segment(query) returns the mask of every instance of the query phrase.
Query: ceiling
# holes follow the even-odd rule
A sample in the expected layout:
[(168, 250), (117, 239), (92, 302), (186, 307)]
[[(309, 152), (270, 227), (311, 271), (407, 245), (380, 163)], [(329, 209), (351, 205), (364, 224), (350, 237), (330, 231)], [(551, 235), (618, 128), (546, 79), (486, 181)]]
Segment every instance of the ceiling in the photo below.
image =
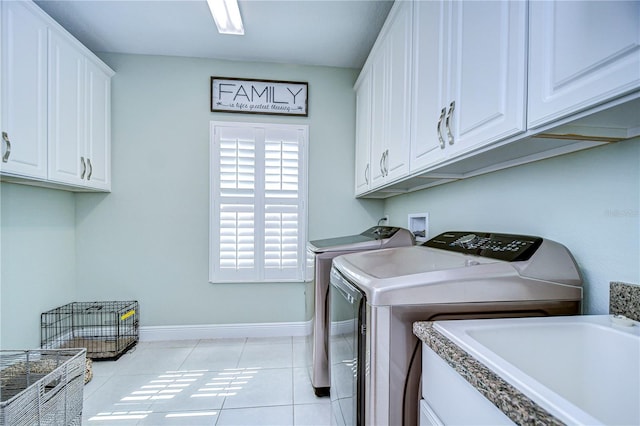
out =
[(219, 35), (205, 0), (35, 0), (38, 5), (93, 52), (104, 52), (195, 57), (248, 61), (355, 68), (361, 68), (394, 1), (369, 0), (238, 0), (245, 27), (245, 36)]

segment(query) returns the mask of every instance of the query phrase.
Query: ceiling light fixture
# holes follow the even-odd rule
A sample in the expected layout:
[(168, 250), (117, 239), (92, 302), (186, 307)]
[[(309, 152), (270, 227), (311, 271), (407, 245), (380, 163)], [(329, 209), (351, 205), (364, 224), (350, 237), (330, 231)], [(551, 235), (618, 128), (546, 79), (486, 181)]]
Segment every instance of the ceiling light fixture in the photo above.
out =
[(218, 29), (219, 33), (224, 34), (244, 35), (244, 29), (238, 5), (237, 0), (207, 0), (207, 2)]

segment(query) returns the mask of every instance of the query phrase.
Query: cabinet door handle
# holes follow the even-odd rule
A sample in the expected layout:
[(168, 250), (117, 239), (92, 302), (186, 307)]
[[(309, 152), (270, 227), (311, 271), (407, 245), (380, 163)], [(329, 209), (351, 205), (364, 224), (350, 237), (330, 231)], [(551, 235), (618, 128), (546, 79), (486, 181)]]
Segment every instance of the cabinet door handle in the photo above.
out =
[(445, 142), (442, 136), (441, 128), (446, 112), (446, 108), (442, 108), (440, 116), (438, 121), (437, 128), (437, 133), (440, 146), (441, 150), (445, 148)]
[(385, 150), (382, 155), (381, 162), (381, 168), (382, 176), (385, 177), (386, 175), (386, 161), (388, 153), (388, 150)]
[(369, 166), (370, 168), (369, 162), (366, 166), (364, 175), (365, 179), (365, 182), (368, 186), (369, 182)]
[(446, 125), (448, 140), (450, 145), (454, 145), (454, 139), (451, 130), (450, 123), (450, 119), (452, 115), (455, 108), (455, 101), (452, 101), (449, 107), (449, 111), (446, 118)]
[(86, 172), (86, 165), (84, 157), (81, 157), (81, 160), (82, 170), (80, 178), (83, 180)]
[(385, 159), (384, 164), (385, 172), (385, 176), (388, 176), (388, 165), (389, 151), (388, 148), (385, 152)]
[(383, 152), (381, 156), (379, 164), (381, 173), (383, 178), (385, 176), (384, 167), (385, 152)]
[(89, 158), (86, 159), (86, 160), (89, 170), (87, 176), (87, 180), (89, 181), (91, 179), (92, 173), (93, 168), (91, 162)]
[(2, 132), (2, 137), (6, 144), (6, 149), (5, 153), (2, 158), (2, 162), (7, 164), (11, 151), (11, 145), (7, 132)]

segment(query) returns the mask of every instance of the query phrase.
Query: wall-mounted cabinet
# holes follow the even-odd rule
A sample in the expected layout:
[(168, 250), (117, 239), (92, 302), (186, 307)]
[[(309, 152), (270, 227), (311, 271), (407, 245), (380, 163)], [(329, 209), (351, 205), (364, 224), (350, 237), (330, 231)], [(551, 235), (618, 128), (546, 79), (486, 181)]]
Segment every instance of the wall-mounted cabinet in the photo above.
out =
[(48, 180), (55, 182), (96, 189), (109, 190), (110, 148), (109, 138), (110, 106), (110, 76), (106, 74), (75, 45), (56, 34), (52, 34), (49, 44), (49, 73), (50, 77), (49, 96), (49, 121)]
[(1, 21), (0, 70), (0, 105), (1, 111), (0, 120), (2, 135), (2, 154), (0, 166), (3, 173), (9, 173), (35, 179), (47, 179), (47, 88), (48, 26), (40, 17), (34, 14), (29, 4), (21, 2), (1, 2), (0, 7)]
[(113, 72), (89, 51), (31, 2), (2, 2), (2, 71), (1, 92), (2, 164), (0, 169), (2, 180), (78, 191), (91, 190), (110, 191), (110, 80)]
[(470, 2), (431, 1), (414, 3), (414, 59), (411, 148), (411, 171), (418, 170), (503, 138), (525, 131), (526, 49), (526, 3), (478, 1)]
[(356, 164), (355, 165), (355, 191), (357, 195), (366, 192), (370, 189), (371, 165), (370, 161), (371, 143), (371, 89), (372, 83), (370, 70), (365, 70), (360, 76), (356, 89), (356, 130), (355, 153)]
[(576, 2), (558, 1), (534, 1), (530, 3), (529, 28), (528, 128), (535, 128), (609, 100), (615, 97), (637, 90), (640, 85), (640, 1), (605, 2), (601, 1)]
[[(413, 72), (409, 96), (410, 138), (404, 141), (411, 167), (395, 178), (355, 190), (358, 197), (384, 198), (588, 148), (640, 136), (640, 25), (640, 2), (515, 2), (505, 1), (415, 1), (409, 10), (412, 14), (412, 39), (410, 56)], [(388, 116), (373, 117), (368, 127), (373, 130), (387, 126)], [(371, 91), (375, 93), (382, 83), (373, 78)], [(373, 147), (370, 159), (372, 168), (376, 159)], [(367, 122), (357, 121), (358, 132), (367, 133), (359, 128)], [(383, 142), (372, 142), (371, 147), (383, 146)], [(391, 123), (407, 123), (395, 117)], [(610, 28), (621, 28), (614, 35)], [(376, 53), (373, 49), (367, 65)]]
[[(368, 138), (368, 161), (362, 158), (357, 159), (356, 172), (356, 192), (382, 186), (406, 174), (409, 169), (410, 108), (408, 100), (411, 92), (412, 22), (413, 2), (397, 2), (393, 7), (356, 85), (358, 107), (364, 110), (357, 113), (357, 125), (359, 153), (367, 156), (366, 147)], [(365, 186), (363, 184), (363, 171), (359, 170), (364, 164), (368, 164)]]

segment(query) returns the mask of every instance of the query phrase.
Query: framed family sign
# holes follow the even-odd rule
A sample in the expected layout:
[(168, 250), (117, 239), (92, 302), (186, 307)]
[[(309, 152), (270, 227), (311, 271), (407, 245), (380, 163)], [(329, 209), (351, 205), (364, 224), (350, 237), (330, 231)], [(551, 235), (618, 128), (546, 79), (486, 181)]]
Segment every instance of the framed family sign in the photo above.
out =
[(228, 112), (304, 116), (308, 116), (308, 82), (299, 82), (264, 80), (243, 79), (220, 77), (211, 77), (211, 112)]

